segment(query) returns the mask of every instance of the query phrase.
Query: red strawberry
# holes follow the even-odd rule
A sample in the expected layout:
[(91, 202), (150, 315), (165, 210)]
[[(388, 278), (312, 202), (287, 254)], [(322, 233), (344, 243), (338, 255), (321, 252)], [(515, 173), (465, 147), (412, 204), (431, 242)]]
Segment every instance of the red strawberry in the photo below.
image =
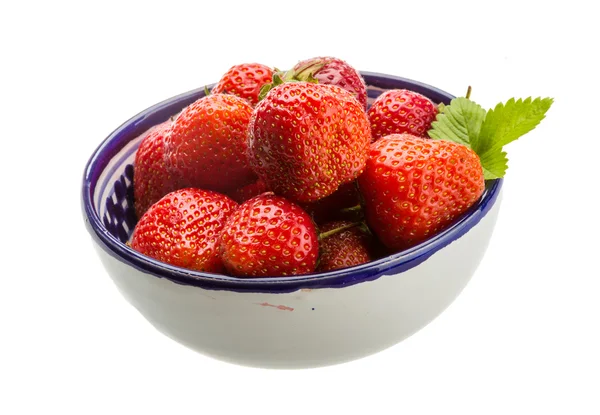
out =
[(289, 71), (285, 75), (285, 79), (292, 79), (311, 82), (315, 80), (320, 84), (334, 85), (342, 88), (350, 92), (366, 110), (367, 106), (367, 98), (366, 85), (363, 78), (357, 70), (346, 62), (340, 59), (333, 57), (317, 57), (305, 60), (298, 63)]
[(428, 98), (416, 92), (403, 89), (395, 89), (386, 91), (375, 100), (368, 111), (368, 115), (372, 131), (373, 140), (377, 140), (381, 137), (391, 134), (409, 133), (418, 136), (427, 137), (427, 133), (438, 112), (437, 106), (432, 103)]
[(165, 195), (177, 187), (173, 179), (166, 169), (164, 161), (164, 138), (171, 125), (170, 120), (153, 127), (142, 134), (141, 142), (136, 152), (134, 163), (133, 188), (134, 186), (134, 207), (137, 217), (140, 218), (147, 209)]
[(132, 236), (131, 247), (143, 254), (169, 264), (198, 271), (213, 272), (222, 272), (223, 266), (218, 253), (218, 242), (223, 228), (227, 219), (238, 206), (234, 201), (225, 196), (215, 192), (191, 188), (186, 188), (175, 191), (166, 195), (155, 204), (150, 207), (137, 223)]
[(318, 224), (323, 224), (326, 222), (343, 219), (349, 220), (358, 219), (360, 215), (360, 194), (354, 181), (342, 185), (332, 194), (324, 198), (312, 203), (299, 204), (313, 219)]
[(338, 87), (304, 82), (290, 82), (275, 86), (255, 108), (249, 129), (248, 146), (249, 163), (257, 174), (272, 191), (297, 202), (313, 202), (334, 193), (340, 185), (354, 180), (362, 171), (366, 162), (368, 148), (371, 138), (368, 120), (362, 106), (346, 91)]
[(238, 203), (242, 203), (252, 198), (268, 191), (266, 184), (261, 179), (255, 180), (255, 182), (229, 192), (228, 196)]
[(306, 212), (294, 203), (272, 193), (264, 193), (241, 204), (228, 220), (222, 235), (221, 244), (221, 257), (226, 268), (232, 275), (257, 277), (262, 276), (285, 276), (309, 273), (315, 270), (318, 256), (318, 238), (314, 224)]
[(246, 153), (247, 143), (247, 129), (253, 109), (246, 100), (232, 95), (212, 94), (196, 101), (184, 109), (173, 122), (170, 134), (165, 139), (165, 158), (168, 171), (177, 178), (182, 187), (193, 187), (224, 192), (238, 188), (254, 181), (256, 177), (248, 165)]
[(320, 228), (321, 235), (320, 244), (321, 252), (317, 271), (321, 272), (353, 266), (365, 263), (372, 260), (370, 251), (371, 239), (362, 227), (348, 221), (336, 221), (334, 222), (329, 222)]
[(212, 88), (212, 93), (223, 93), (236, 95), (247, 100), (253, 106), (258, 103), (258, 96), (262, 86), (271, 82), (273, 75), (273, 70), (267, 66), (257, 63), (248, 63), (244, 64), (235, 65), (228, 70), (222, 77), (218, 83)]
[(371, 144), (369, 159), (364, 172), (359, 179), (360, 189), (364, 197), (366, 219), (372, 230), (387, 247), (395, 251), (403, 250), (417, 244), (434, 235), (448, 226), (478, 200), (484, 191), (484, 179), (482, 166), (476, 153), (464, 145), (444, 140), (434, 140), (418, 137), (408, 134), (394, 134), (382, 138)]

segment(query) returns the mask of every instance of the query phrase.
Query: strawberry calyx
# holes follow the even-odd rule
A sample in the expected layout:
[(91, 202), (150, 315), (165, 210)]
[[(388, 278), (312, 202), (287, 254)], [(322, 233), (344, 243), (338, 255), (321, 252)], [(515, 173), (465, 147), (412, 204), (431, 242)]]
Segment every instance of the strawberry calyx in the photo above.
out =
[(269, 91), (277, 86), (287, 82), (286, 77), (286, 71), (275, 70), (273, 74), (272, 81), (271, 83), (264, 84), (261, 88), (258, 97), (259, 102), (267, 95)]
[(318, 71), (325, 66), (325, 62), (318, 60), (310, 60), (305, 64), (286, 72), (286, 79), (293, 80), (315, 83), (319, 83), (317, 79), (314, 75)]
[(286, 71), (278, 70), (276, 67), (273, 75), (272, 82), (262, 86), (258, 98), (260, 102), (267, 94), (270, 90), (283, 83), (288, 82), (300, 82), (319, 83), (314, 74), (326, 64), (322, 62), (315, 61), (300, 67), (296, 70), (292, 69)]

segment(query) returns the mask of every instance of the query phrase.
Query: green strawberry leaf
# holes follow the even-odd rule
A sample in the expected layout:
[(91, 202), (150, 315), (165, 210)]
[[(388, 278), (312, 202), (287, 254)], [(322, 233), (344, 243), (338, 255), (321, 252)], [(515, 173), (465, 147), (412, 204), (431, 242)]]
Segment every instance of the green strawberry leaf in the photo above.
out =
[(493, 109), (489, 110), (486, 115), (485, 122), (479, 135), (475, 140), (471, 140), (471, 147), (479, 154), (485, 153), (494, 149), (499, 150), (505, 145), (517, 139), (535, 128), (545, 116), (553, 101), (551, 98), (537, 98), (533, 101), (530, 97), (524, 100), (511, 98), (504, 104), (500, 103)]
[(544, 118), (553, 102), (553, 98), (520, 99), (516, 100), (512, 98), (504, 104), (500, 103), (493, 109), (486, 111), (477, 104), (465, 97), (460, 97), (454, 99), (439, 112), (428, 133), (432, 139), (443, 139), (456, 142), (471, 147), (479, 156), (486, 180), (504, 177), (508, 166), (508, 159), (502, 147), (534, 129)]
[(480, 160), (483, 168), (484, 175), (484, 179), (487, 180), (496, 179), (504, 176), (508, 166), (507, 164), (508, 160), (504, 151), (497, 152), (490, 152), (480, 156)]
[(438, 113), (437, 117), (428, 133), (431, 138), (436, 139), (444, 139), (457, 142), (468, 146), (473, 136), (474, 137), (478, 136), (486, 114), (485, 110), (480, 106), (474, 102), (464, 97), (459, 97), (452, 100), (450, 104), (443, 107), (443, 112)]

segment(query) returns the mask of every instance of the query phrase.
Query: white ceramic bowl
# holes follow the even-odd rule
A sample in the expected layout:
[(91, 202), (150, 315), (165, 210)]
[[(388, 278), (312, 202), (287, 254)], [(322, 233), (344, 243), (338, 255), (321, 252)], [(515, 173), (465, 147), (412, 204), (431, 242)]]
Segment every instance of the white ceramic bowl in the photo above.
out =
[[(500, 205), (502, 180), (488, 181), (482, 199), (447, 230), (412, 249), (363, 265), (331, 272), (293, 277), (245, 279), (191, 271), (167, 265), (137, 253), (125, 244), (135, 225), (132, 198), (132, 164), (139, 141), (136, 137), (151, 126), (160, 123), (203, 95), (203, 88), (167, 100), (140, 113), (115, 130), (94, 152), (85, 169), (82, 192), (82, 205), (85, 222), (103, 265), (121, 293), (158, 330), (184, 345), (208, 356), (243, 365), (271, 368), (304, 368), (335, 364), (367, 356), (396, 344), (425, 326), (443, 311), (458, 295), (472, 276), (484, 254), (493, 230)], [(385, 89), (405, 88), (417, 91), (437, 102), (449, 103), (453, 96), (421, 83), (393, 76), (362, 72), (368, 87), (370, 102)]]

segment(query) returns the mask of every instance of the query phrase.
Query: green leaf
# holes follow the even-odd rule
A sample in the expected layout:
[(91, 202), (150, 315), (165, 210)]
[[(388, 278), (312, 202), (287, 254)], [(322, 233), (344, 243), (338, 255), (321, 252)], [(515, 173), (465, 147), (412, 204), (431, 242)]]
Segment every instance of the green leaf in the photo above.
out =
[(504, 176), (508, 166), (507, 164), (508, 160), (506, 156), (506, 152), (502, 151), (496, 152), (489, 152), (479, 157), (483, 168), (484, 175), (484, 179), (487, 180), (500, 178)]
[(471, 147), (479, 154), (483, 154), (493, 150), (501, 150), (503, 146), (517, 139), (535, 128), (545, 117), (545, 115), (554, 101), (550, 98), (537, 98), (534, 100), (530, 97), (524, 100), (511, 98), (505, 104), (499, 103), (494, 109), (490, 109), (487, 114), (479, 135), (475, 140), (471, 140)]
[(468, 98), (459, 97), (452, 100), (450, 104), (442, 107), (428, 133), (432, 139), (443, 139), (453, 141), (470, 147), (479, 155), (485, 179), (494, 179), (503, 177), (508, 167), (508, 160), (503, 147), (535, 128), (545, 117), (546, 113), (553, 102), (553, 98), (520, 99), (516, 100), (512, 98), (504, 104), (500, 103), (493, 109), (486, 111)]
[(436, 120), (432, 124), (432, 128), (427, 132), (432, 139), (443, 139), (461, 143), (459, 144), (469, 145), (472, 139), (478, 137), (480, 130), (485, 118), (486, 114), (485, 110), (480, 106), (474, 102), (464, 97), (459, 97), (452, 100), (450, 105), (445, 105), (442, 112), (437, 115)]

